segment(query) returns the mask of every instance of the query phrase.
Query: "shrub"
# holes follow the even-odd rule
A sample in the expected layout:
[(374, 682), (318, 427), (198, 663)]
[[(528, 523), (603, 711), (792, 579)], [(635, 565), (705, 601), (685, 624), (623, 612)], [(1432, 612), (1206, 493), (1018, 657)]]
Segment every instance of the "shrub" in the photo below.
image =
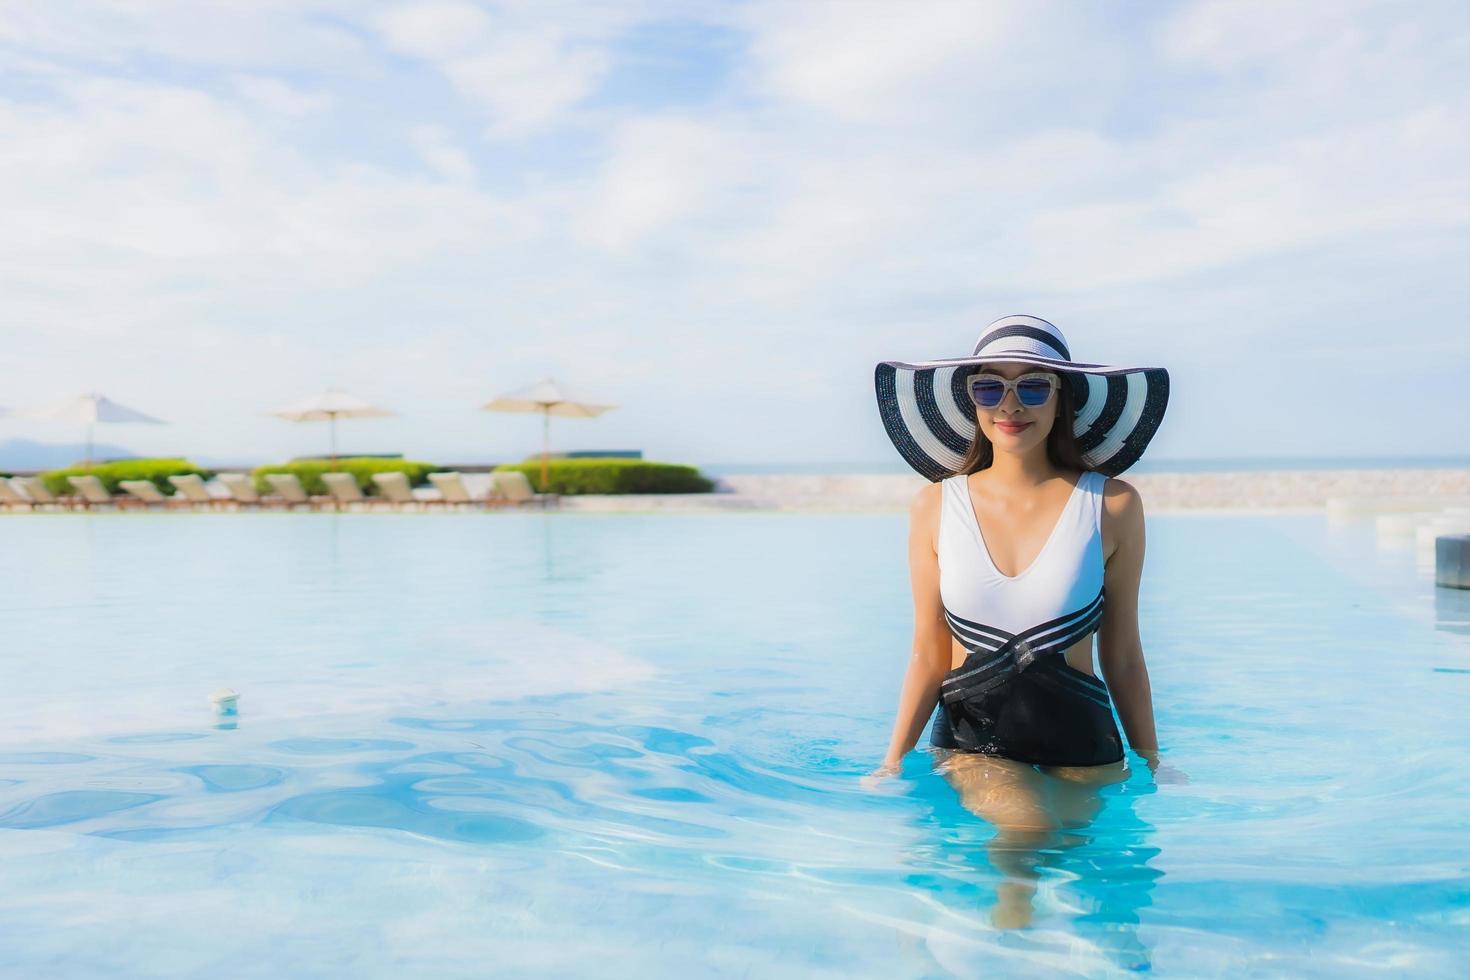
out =
[(713, 482), (703, 476), (692, 466), (615, 457), (604, 458), (580, 457), (547, 460), (547, 486), (540, 485), (541, 463), (539, 459), (498, 466), (497, 471), (513, 470), (525, 473), (536, 491), (564, 494), (692, 493), (713, 491)]
[[(401, 472), (406, 475), (411, 486), (425, 485), (429, 472), (445, 471), (449, 468), (431, 463), (379, 457), (344, 457), (337, 460), (337, 471), (351, 474), (364, 494), (377, 494), (377, 486), (371, 479), (373, 473), (388, 472)], [(251, 473), (257, 491), (263, 494), (273, 494), (274, 490), (265, 478), (266, 473), (294, 473), (308, 494), (323, 495), (329, 492), (320, 475), (331, 471), (330, 460), (310, 459), (256, 467)]]
[(67, 476), (90, 474), (96, 476), (110, 493), (120, 493), (120, 481), (140, 479), (151, 481), (162, 493), (172, 495), (176, 489), (166, 478), (171, 475), (197, 474), (206, 479), (213, 475), (213, 471), (197, 466), (182, 458), (151, 458), (119, 461), (88, 466), (77, 466), (42, 472), (39, 476), (48, 490), (54, 494), (70, 495), (76, 493)]

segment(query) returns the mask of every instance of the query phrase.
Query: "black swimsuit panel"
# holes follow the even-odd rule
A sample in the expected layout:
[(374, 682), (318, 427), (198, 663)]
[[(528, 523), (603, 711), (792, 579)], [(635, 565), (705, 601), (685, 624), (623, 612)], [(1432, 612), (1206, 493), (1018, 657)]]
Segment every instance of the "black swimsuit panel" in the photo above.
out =
[(1115, 763), (1123, 758), (1123, 748), (1106, 685), (1101, 679), (1072, 667), (1064, 658), (1065, 649), (1094, 631), (1102, 616), (1103, 596), (1102, 591), (1083, 608), (1015, 635), (945, 613), (955, 635), (970, 650), (965, 662), (945, 674), (930, 736), (931, 745), (949, 750), (994, 755), (1041, 766), (1088, 766)]

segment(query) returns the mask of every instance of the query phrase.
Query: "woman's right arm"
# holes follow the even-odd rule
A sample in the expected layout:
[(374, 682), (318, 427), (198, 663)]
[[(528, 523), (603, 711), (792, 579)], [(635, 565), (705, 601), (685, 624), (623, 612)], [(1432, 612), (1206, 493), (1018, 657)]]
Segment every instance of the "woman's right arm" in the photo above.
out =
[(940, 598), (938, 562), (935, 544), (942, 489), (940, 483), (931, 483), (917, 492), (909, 508), (908, 558), (914, 606), (914, 637), (889, 747), (879, 772), (896, 772), (904, 755), (914, 747), (938, 700), (940, 683), (950, 669), (951, 639)]

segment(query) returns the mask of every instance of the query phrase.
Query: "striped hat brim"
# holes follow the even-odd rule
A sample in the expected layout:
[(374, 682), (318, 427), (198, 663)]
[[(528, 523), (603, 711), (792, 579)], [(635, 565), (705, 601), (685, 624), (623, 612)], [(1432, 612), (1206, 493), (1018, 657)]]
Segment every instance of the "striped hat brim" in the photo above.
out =
[(1072, 428), (1087, 468), (1112, 476), (1120, 475), (1139, 459), (1161, 423), (1168, 402), (1169, 378), (1164, 368), (1111, 366), (1078, 362), (1015, 349), (993, 353), (913, 362), (883, 361), (875, 367), (875, 384), (881, 420), (897, 451), (918, 473), (935, 482), (956, 474), (977, 433), (975, 410), (964, 383), (975, 366), (1003, 361), (1033, 364), (1054, 369), (1072, 384), (1077, 411)]

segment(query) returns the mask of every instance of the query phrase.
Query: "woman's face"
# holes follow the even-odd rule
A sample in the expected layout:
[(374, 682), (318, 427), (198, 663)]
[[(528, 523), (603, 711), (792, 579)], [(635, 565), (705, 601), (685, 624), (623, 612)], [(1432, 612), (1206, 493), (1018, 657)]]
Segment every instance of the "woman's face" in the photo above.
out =
[[(1033, 448), (1044, 444), (1055, 421), (1058, 399), (1055, 391), (1046, 404), (1038, 407), (1029, 407), (1021, 404), (1014, 391), (1007, 391), (999, 405), (994, 408), (975, 407), (979, 428), (998, 452), (1025, 454)], [(1053, 373), (1034, 365), (1021, 362), (995, 362), (982, 367), (978, 373), (995, 375), (1008, 380), (1030, 373)]]

